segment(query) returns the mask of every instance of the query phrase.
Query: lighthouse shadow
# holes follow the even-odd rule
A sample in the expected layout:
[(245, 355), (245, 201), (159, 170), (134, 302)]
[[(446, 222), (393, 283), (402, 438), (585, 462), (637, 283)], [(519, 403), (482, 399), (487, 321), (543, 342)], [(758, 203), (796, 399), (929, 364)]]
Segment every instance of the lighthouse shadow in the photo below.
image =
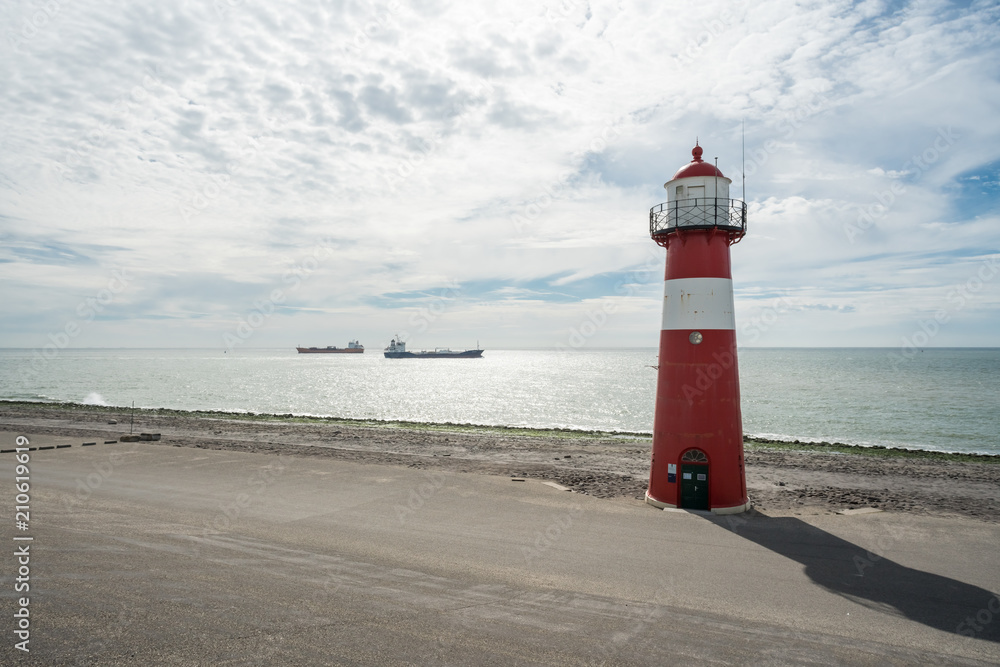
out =
[(753, 511), (743, 515), (706, 517), (713, 523), (769, 550), (801, 564), (812, 581), (830, 591), (868, 608), (909, 619), (935, 629), (1000, 643), (1000, 600), (994, 592), (943, 576), (907, 567), (793, 517), (768, 517)]

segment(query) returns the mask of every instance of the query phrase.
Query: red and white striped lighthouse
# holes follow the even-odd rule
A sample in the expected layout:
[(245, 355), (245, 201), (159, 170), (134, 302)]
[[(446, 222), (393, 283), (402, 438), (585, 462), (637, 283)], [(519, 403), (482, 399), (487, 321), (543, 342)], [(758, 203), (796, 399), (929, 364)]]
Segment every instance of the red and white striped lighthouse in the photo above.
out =
[(646, 501), (658, 507), (678, 507), (710, 510), (716, 513), (739, 513), (749, 508), (745, 480), (730, 249), (746, 232), (746, 203), (728, 198), (730, 182), (715, 166), (702, 160), (703, 149), (696, 144), (691, 162), (679, 169), (665, 185), (668, 200), (650, 210), (650, 234), (667, 251), (651, 470)]

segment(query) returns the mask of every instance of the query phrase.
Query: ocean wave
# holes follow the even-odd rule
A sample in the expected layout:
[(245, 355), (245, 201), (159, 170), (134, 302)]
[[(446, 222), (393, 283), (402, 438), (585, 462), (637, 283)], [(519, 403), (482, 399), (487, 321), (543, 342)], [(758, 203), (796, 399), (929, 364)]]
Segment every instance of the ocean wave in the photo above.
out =
[(89, 392), (84, 398), (81, 403), (85, 405), (90, 405), (107, 406), (108, 404), (104, 398), (99, 393), (95, 392)]

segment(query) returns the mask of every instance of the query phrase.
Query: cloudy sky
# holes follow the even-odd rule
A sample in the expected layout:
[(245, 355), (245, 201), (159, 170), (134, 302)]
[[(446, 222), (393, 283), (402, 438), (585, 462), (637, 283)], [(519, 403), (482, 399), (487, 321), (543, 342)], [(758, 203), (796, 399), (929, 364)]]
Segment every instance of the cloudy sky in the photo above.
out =
[[(3, 287), (0, 347), (279, 347), (344, 344), (352, 337), (375, 349), (400, 332), (416, 347), (655, 346), (658, 340), (664, 254), (648, 237), (648, 208), (666, 199), (662, 186), (689, 158), (696, 137), (741, 194), (745, 172), (749, 235), (732, 249), (740, 344), (762, 346), (994, 346), (1000, 344), (1000, 6), (997, 2), (784, 0), (725, 2), (590, 1), (500, 2), (425, 0), (122, 2), (11, 0), (0, 7), (0, 277)], [(746, 165), (741, 165), (741, 127), (745, 126)]]

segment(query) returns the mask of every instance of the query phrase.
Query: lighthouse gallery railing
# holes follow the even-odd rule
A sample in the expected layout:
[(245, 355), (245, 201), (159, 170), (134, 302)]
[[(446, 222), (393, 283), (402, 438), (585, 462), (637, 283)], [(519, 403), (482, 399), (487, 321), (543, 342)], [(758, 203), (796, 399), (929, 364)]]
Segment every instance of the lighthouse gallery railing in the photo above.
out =
[(672, 233), (680, 229), (706, 229), (717, 228), (729, 232), (732, 242), (738, 241), (746, 232), (747, 207), (744, 201), (710, 197), (684, 199), (662, 203), (650, 209), (650, 236), (655, 237)]

